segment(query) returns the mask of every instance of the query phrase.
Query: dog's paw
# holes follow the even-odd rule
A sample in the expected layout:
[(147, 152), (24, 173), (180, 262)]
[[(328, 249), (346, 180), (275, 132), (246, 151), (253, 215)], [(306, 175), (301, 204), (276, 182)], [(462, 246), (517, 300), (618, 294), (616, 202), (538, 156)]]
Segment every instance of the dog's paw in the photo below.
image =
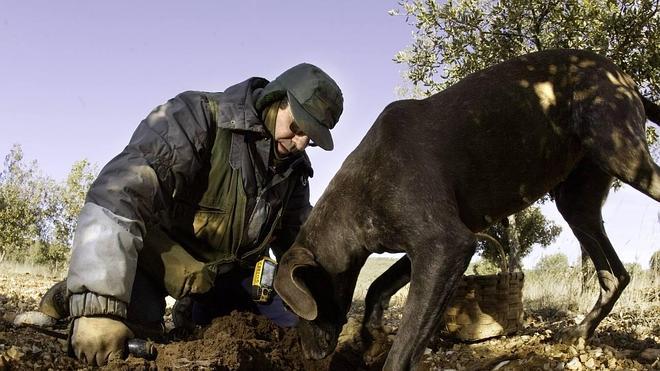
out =
[(373, 327), (363, 326), (360, 331), (360, 335), (363, 352), (363, 361), (368, 365), (376, 363), (384, 356), (386, 356), (391, 346), (391, 342), (388, 335), (388, 331), (383, 326)]
[(573, 345), (579, 348), (584, 348), (586, 342), (589, 337), (586, 331), (582, 329), (578, 326), (566, 328), (558, 332), (557, 336), (557, 340), (561, 343), (569, 345)]
[(386, 340), (388, 334), (383, 326), (372, 327), (363, 325), (360, 329), (360, 339), (364, 347), (370, 347), (373, 343)]
[(370, 365), (377, 364), (382, 362), (384, 357), (386, 357), (392, 345), (392, 343), (388, 338), (386, 334), (384, 337), (379, 339), (375, 339), (363, 353), (363, 361), (366, 365)]

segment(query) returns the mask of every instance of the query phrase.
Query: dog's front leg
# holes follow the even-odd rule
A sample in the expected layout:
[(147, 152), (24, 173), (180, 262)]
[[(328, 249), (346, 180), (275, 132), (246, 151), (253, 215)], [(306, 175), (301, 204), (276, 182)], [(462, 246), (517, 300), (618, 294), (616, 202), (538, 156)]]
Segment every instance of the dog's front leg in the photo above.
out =
[(450, 224), (443, 225), (439, 233), (429, 234), (427, 230), (423, 235), (427, 238), (416, 241), (411, 241), (411, 248), (408, 252), (412, 267), (410, 287), (399, 332), (395, 339), (383, 369), (388, 370), (407, 370), (417, 368), (428, 342), (436, 330), (442, 315), (455, 288), (457, 283), (464, 272), (475, 250), (475, 238), (473, 233), (460, 223), (452, 227)]
[(369, 287), (365, 300), (365, 309), (363, 321), (361, 329), (361, 339), (366, 349), (365, 356), (365, 362), (370, 363), (387, 351), (387, 335), (383, 327), (382, 321), (384, 310), (388, 308), (391, 297), (410, 281), (411, 266), (410, 261), (406, 255), (392, 265), (375, 280)]

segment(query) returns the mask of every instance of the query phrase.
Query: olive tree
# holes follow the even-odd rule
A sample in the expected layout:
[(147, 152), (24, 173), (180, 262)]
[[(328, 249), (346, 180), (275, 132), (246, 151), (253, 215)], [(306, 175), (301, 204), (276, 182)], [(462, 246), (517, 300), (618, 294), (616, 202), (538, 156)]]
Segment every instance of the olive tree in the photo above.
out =
[(78, 215), (82, 208), (88, 190), (95, 178), (96, 168), (88, 160), (84, 159), (74, 163), (66, 180), (56, 186), (52, 198), (48, 199), (49, 211), (48, 216), (51, 232), (47, 239), (42, 240), (39, 249), (38, 262), (58, 266), (68, 260)]
[(535, 267), (536, 270), (544, 272), (559, 273), (565, 273), (569, 271), (570, 267), (567, 256), (561, 253), (556, 253), (541, 257), (536, 264)]
[(66, 180), (60, 183), (47, 176), (43, 175), (36, 161), (26, 162), (21, 145), (15, 144), (5, 158), (4, 166), (0, 172), (0, 261), (6, 258), (16, 261), (41, 263), (57, 267), (68, 260), (70, 247), (78, 215), (82, 207), (87, 192), (95, 176), (96, 168), (85, 159), (74, 163)]
[(536, 245), (546, 247), (552, 243), (561, 232), (561, 227), (546, 219), (537, 206), (532, 206), (517, 213), (489, 227), (485, 232), (496, 240), (501, 248), (493, 248), (491, 242), (486, 239), (479, 239), (477, 249), (483, 259), (498, 266), (503, 271), (513, 271), (517, 269), (522, 269), (522, 259), (529, 254)]
[(0, 173), (0, 261), (7, 257), (17, 260), (22, 260), (29, 255), (32, 248), (47, 233), (48, 227), (45, 221), (48, 205), (44, 202), (47, 198), (48, 193), (52, 191), (52, 182), (41, 174), (36, 161), (26, 162), (22, 149), (20, 145), (14, 145), (6, 156), (3, 169)]

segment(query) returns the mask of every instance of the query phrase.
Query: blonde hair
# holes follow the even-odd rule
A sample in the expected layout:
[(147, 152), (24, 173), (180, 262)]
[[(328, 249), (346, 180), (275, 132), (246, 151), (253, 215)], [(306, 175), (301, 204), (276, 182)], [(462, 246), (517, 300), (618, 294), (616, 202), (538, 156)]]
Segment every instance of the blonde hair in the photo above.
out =
[(288, 98), (285, 95), (285, 97), (269, 105), (264, 111), (263, 115), (263, 119), (264, 125), (273, 138), (275, 134), (275, 128), (277, 115), (279, 109), (286, 109), (289, 104)]

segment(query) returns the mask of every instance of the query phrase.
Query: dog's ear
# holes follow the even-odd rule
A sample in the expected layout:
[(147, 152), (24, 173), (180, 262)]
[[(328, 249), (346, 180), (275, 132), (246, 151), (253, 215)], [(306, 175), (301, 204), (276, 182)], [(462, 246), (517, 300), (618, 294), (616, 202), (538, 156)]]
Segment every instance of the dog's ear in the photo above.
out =
[(274, 282), (274, 289), (288, 306), (299, 316), (310, 321), (314, 320), (318, 314), (318, 309), (317, 304), (306, 284), (301, 273), (306, 269), (318, 267), (312, 252), (302, 247), (296, 247), (295, 245), (283, 255), (276, 274)]

